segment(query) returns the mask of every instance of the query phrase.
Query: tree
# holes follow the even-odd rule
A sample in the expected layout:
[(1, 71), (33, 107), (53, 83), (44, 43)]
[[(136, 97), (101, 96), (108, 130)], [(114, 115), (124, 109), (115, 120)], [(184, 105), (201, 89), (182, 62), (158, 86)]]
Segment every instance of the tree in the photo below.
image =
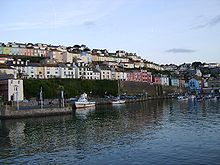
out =
[(192, 65), (193, 68), (195, 69), (203, 65), (202, 64), (201, 62), (193, 62)]

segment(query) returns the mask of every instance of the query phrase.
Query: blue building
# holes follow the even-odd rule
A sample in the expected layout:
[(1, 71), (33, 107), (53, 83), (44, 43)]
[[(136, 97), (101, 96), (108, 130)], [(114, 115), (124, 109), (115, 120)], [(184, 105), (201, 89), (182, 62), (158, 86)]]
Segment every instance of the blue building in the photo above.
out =
[(188, 85), (188, 89), (191, 94), (197, 94), (195, 95), (201, 94), (202, 90), (202, 88), (200, 82), (201, 81), (199, 81), (194, 78), (193, 78), (189, 80)]

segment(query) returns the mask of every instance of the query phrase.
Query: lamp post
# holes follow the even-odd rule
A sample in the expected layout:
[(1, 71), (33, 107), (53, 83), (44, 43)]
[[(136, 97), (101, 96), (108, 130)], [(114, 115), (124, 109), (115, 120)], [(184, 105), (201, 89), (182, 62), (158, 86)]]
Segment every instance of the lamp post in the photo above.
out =
[(14, 85), (14, 90), (16, 98), (16, 104), (17, 110), (19, 110), (19, 106), (18, 95), (18, 85)]
[(64, 107), (64, 92), (65, 91), (61, 90), (61, 107)]
[(61, 85), (59, 85), (58, 90), (57, 88), (59, 95), (59, 104), (60, 108), (63, 108), (65, 106), (64, 101), (64, 87)]
[(42, 110), (43, 108), (43, 93), (42, 88), (41, 86), (40, 95), (40, 106)]

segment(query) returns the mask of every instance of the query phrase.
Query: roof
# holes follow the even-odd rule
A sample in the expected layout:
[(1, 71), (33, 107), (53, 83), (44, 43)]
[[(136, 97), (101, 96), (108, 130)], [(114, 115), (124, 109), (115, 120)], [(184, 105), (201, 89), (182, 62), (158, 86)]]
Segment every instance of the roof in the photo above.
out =
[(96, 69), (93, 69), (93, 72), (100, 72)]
[(124, 69), (119, 68), (115, 68), (115, 71), (118, 72), (124, 72)]
[(100, 70), (111, 70), (108, 66), (104, 65), (100, 65), (102, 66), (99, 66)]
[(44, 64), (57, 64), (57, 61), (54, 59), (45, 59), (41, 61), (43, 65)]
[(28, 66), (39, 67), (41, 67), (41, 64), (39, 63), (29, 63)]
[(50, 67), (57, 67), (57, 64), (43, 64), (43, 66)]
[(63, 67), (64, 68), (69, 67), (67, 65), (63, 63), (59, 63), (58, 65), (57, 63), (58, 67)]

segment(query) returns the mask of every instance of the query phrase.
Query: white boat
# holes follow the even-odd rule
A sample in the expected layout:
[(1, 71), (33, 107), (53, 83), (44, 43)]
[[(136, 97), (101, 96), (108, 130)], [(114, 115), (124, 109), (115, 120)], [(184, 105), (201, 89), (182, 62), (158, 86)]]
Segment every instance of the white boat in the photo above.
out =
[(188, 96), (188, 99), (191, 100), (195, 100), (196, 98), (196, 96), (195, 95), (192, 95)]
[(184, 101), (188, 101), (188, 97), (184, 96), (178, 96), (177, 99), (180, 100)]
[(210, 99), (210, 100), (217, 101), (219, 99), (217, 98), (219, 97), (215, 96), (211, 98)]
[(75, 100), (75, 107), (77, 108), (81, 108), (94, 107), (95, 106), (95, 102), (93, 101), (88, 101), (87, 96), (86, 92), (85, 94), (84, 92), (76, 102)]
[(110, 101), (112, 105), (113, 103), (113, 105), (116, 104), (124, 104), (125, 102), (125, 100), (120, 99), (120, 81), (119, 79), (117, 83), (118, 87), (118, 97), (117, 98)]
[(120, 97), (118, 97), (110, 102), (112, 103), (110, 104), (124, 104), (125, 102), (125, 100), (121, 100)]

